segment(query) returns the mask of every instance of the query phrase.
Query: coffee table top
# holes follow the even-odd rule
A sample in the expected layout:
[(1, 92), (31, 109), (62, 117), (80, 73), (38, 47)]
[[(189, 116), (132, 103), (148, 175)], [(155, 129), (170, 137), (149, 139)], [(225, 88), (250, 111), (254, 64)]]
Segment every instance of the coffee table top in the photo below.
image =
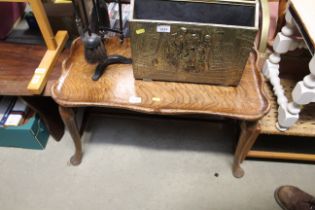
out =
[[(247, 120), (257, 120), (264, 116), (268, 111), (270, 107), (269, 102), (262, 91), (263, 83), (262, 77), (255, 67), (255, 56), (252, 54), (249, 59), (241, 81), (239, 86), (235, 87), (228, 87), (209, 85), (183, 83), (152, 81), (135, 80), (133, 76), (132, 65), (113, 65), (109, 67), (101, 78), (97, 81), (91, 80), (95, 66), (86, 63), (83, 53), (83, 47), (81, 41), (78, 39), (73, 42), (70, 55), (68, 59), (64, 61), (62, 74), (58, 81), (52, 86), (52, 96), (59, 105), (69, 107), (92, 106), (126, 109), (141, 112), (161, 114), (202, 114), (215, 115)], [(120, 45), (117, 39), (106, 41), (106, 47), (108, 50), (108, 54), (121, 54), (130, 57), (131, 53), (129, 40), (125, 40), (124, 44)]]

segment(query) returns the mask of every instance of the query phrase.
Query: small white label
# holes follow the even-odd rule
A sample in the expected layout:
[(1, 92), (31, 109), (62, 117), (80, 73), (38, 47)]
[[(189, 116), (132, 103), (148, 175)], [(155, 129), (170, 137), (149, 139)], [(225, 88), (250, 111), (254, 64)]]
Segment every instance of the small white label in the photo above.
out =
[(157, 28), (157, 32), (164, 33), (170, 33), (171, 29), (170, 25), (158, 25)]
[(32, 84), (36, 84), (40, 82), (41, 76), (39, 75), (34, 75), (31, 81)]
[(8, 118), (5, 123), (5, 126), (18, 126), (22, 120), (22, 115), (20, 114), (10, 114)]
[(141, 97), (133, 96), (132, 95), (129, 99), (129, 103), (131, 103), (136, 104), (141, 103), (142, 99), (141, 101)]
[(46, 73), (46, 69), (44, 68), (36, 68), (35, 73), (38, 74), (45, 74)]

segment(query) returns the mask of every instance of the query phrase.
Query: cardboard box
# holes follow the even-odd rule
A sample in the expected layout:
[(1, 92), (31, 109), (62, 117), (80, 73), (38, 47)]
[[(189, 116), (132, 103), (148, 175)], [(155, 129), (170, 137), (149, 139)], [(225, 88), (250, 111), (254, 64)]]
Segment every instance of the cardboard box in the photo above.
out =
[(6, 127), (0, 128), (0, 146), (5, 147), (15, 147), (40, 150), (44, 149), (47, 143), (49, 136), (49, 134), (44, 124), (37, 115), (35, 115), (28, 120), (26, 124), (20, 126), (14, 127)]

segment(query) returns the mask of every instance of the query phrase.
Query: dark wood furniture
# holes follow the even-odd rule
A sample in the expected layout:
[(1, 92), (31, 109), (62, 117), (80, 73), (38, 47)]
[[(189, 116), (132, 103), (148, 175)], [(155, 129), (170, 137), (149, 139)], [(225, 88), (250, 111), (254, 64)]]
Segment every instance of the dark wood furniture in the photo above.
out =
[(69, 50), (65, 50), (59, 58), (50, 76), (46, 87), (42, 95), (36, 96), (32, 95), (27, 89), (28, 84), (32, 77), (34, 72), (46, 51), (45, 46), (36, 45), (16, 44), (4, 42), (0, 42), (0, 95), (21, 96), (28, 104), (28, 105), (38, 113), (44, 122), (50, 133), (56, 140), (60, 140), (62, 138), (64, 131), (64, 126), (59, 114), (57, 104), (52, 100), (50, 90), (52, 85), (59, 77), (61, 73), (61, 62), (67, 54)]
[[(131, 65), (113, 65), (109, 67), (101, 78), (96, 82), (91, 79), (94, 71), (95, 66), (87, 64), (84, 58), (82, 44), (80, 40), (75, 40), (72, 45), (70, 56), (63, 64), (63, 72), (57, 83), (52, 86), (52, 95), (55, 101), (60, 105), (59, 110), (65, 124), (68, 128), (73, 139), (75, 147), (75, 152), (70, 161), (73, 165), (77, 165), (81, 163), (83, 153), (81, 144), (80, 133), (75, 118), (74, 107), (97, 107), (116, 108), (154, 114), (171, 115), (183, 115), (194, 114), (218, 116), (237, 119), (241, 122), (241, 133), (239, 142), (236, 150), (233, 168), (233, 172), (236, 177), (241, 177), (244, 173), (240, 166), (252, 143), (252, 140), (256, 138), (257, 133), (255, 129), (258, 120), (262, 118), (269, 110), (269, 103), (262, 91), (263, 82), (262, 77), (255, 67), (255, 57), (252, 53), (245, 68), (243, 77), (238, 87), (227, 87), (184, 83), (166, 82), (157, 82), (138, 80), (134, 79)], [(122, 46), (119, 44), (119, 40), (111, 40), (106, 43), (109, 54), (120, 54), (126, 56), (130, 56), (130, 43), (127, 39)]]

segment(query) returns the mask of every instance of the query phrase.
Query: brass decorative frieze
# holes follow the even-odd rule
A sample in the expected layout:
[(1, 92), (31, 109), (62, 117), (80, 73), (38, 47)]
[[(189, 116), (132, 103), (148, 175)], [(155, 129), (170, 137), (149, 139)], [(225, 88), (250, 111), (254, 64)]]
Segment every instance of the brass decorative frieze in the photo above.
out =
[(228, 85), (237, 85), (240, 80), (250, 52), (252, 49), (255, 36), (257, 32), (256, 28), (205, 24), (165, 21), (143, 21), (131, 20), (130, 24), (132, 53), (134, 74), (136, 79), (159, 80), (201, 83)]

